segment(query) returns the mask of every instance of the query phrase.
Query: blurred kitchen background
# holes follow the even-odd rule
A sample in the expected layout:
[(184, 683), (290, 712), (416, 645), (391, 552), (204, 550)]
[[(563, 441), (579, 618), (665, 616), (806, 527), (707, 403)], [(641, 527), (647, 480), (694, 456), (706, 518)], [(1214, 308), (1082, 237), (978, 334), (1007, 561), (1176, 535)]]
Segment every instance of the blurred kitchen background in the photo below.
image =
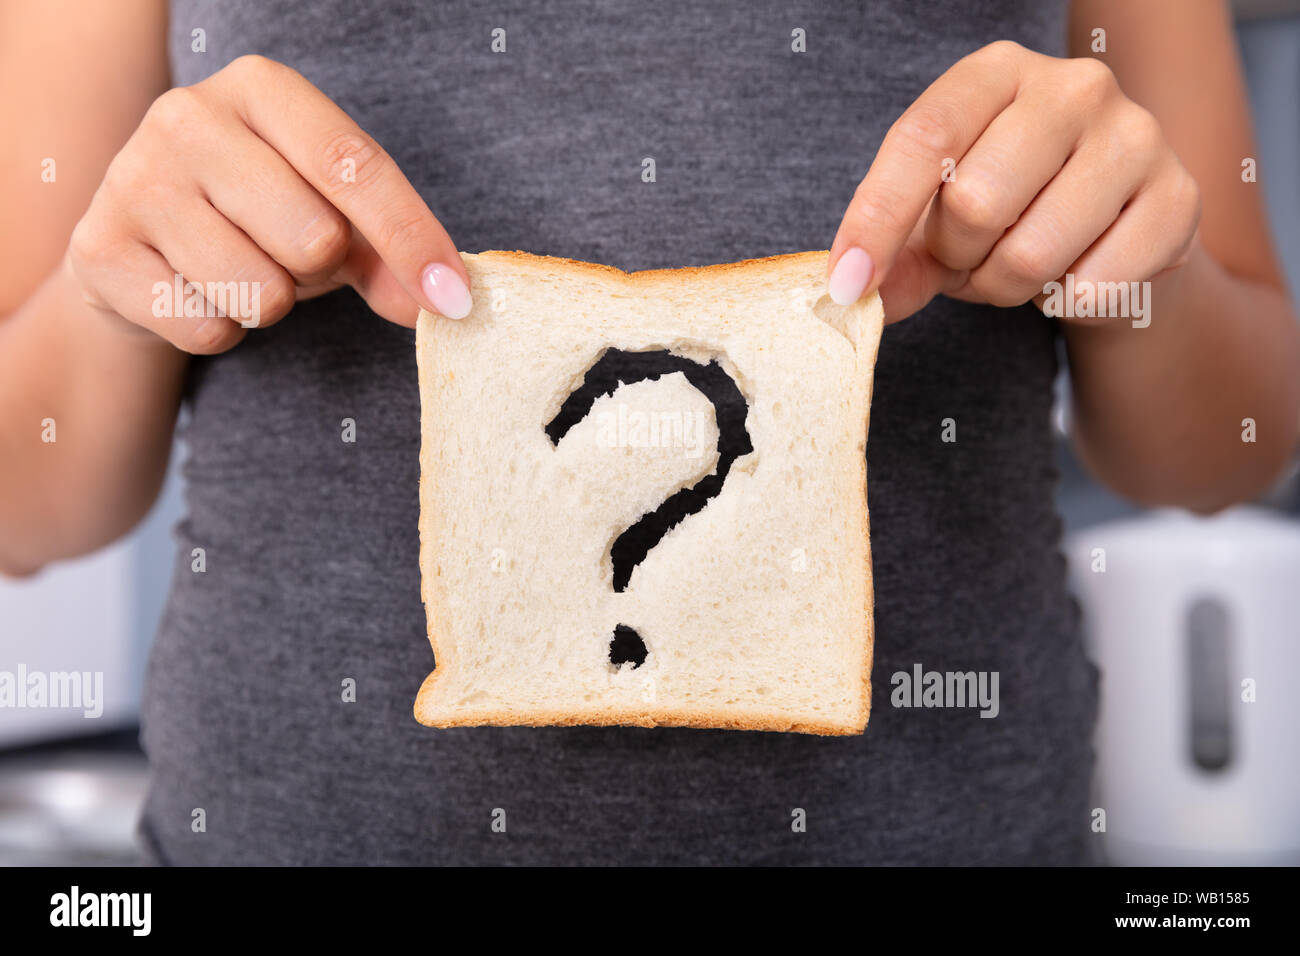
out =
[[(1300, 695), (1293, 686), (1300, 669), (1300, 487), (1295, 468), (1267, 499), (1206, 520), (1171, 511), (1144, 512), (1114, 497), (1087, 478), (1064, 442), (1064, 415), (1057, 414), (1062, 478), (1058, 496), (1066, 525), (1065, 547), (1092, 654), (1103, 674), (1095, 806), (1106, 810), (1106, 832), (1098, 838), (1098, 862), (1117, 864), (1300, 864)], [(0, 670), (62, 671), (70, 668), (104, 673), (105, 709), (100, 719), (86, 720), (79, 709), (0, 709), (0, 865), (134, 863), (138, 858), (132, 831), (145, 783), (145, 762), (137, 744), (137, 704), (147, 653), (167, 592), (174, 548), (171, 530), (183, 511), (177, 451), (166, 487), (149, 518), (127, 539), (93, 556), (47, 569), (29, 581), (0, 581)], [(1300, 0), (1251, 0), (1234, 4), (1256, 121), (1261, 189), (1266, 190), (1276, 241), (1293, 289), (1300, 289)], [(1106, 571), (1095, 571), (1101, 549)]]
[[(1176, 511), (1144, 511), (1118, 499), (1088, 478), (1064, 441), (1064, 405), (1058, 401), (1057, 425), (1061, 476), (1058, 498), (1067, 533), (1064, 547), (1092, 658), (1103, 673), (1093, 805), (1106, 811), (1106, 832), (1098, 842), (1099, 862), (1121, 865), (1300, 865), (1300, 696), (1289, 683), (1300, 671), (1300, 457), (1269, 496), (1206, 520)], [(1276, 245), (1294, 295), (1300, 295), (1300, 0), (1240, 0), (1233, 4), (1254, 114), (1261, 188), (1265, 191)], [(1068, 382), (1062, 374), (1058, 394), (1068, 394)], [(1103, 551), (1105, 572), (1095, 571)]]

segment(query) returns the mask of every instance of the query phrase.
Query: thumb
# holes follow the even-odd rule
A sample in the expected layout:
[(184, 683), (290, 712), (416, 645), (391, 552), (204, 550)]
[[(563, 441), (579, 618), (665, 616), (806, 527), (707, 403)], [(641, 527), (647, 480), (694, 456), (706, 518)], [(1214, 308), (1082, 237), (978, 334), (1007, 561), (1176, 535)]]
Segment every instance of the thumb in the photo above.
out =
[(966, 282), (970, 272), (954, 270), (944, 265), (929, 254), (919, 229), (899, 253), (879, 290), (887, 323), (899, 321), (924, 308), (936, 295), (949, 293), (961, 288)]
[(346, 285), (351, 286), (360, 294), (372, 311), (389, 321), (408, 328), (414, 328), (421, 305), (413, 300), (391, 270), (365, 238), (354, 229), (352, 242), (343, 265), (325, 283), (297, 289), (297, 298), (301, 300), (313, 298), (336, 290)]

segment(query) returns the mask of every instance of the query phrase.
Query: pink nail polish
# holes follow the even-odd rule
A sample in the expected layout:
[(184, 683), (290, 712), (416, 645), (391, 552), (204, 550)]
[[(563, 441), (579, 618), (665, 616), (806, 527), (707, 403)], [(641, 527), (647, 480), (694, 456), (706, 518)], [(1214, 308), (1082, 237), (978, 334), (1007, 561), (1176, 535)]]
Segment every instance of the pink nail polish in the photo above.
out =
[(874, 270), (871, 258), (864, 250), (858, 247), (852, 247), (843, 254), (832, 271), (828, 283), (828, 292), (832, 300), (837, 304), (843, 306), (851, 305), (859, 299), (871, 280)]
[(467, 316), (473, 307), (472, 297), (466, 285), (457, 272), (443, 264), (436, 263), (428, 266), (423, 270), (421, 277), (421, 287), (428, 300), (441, 315), (453, 319), (461, 319)]

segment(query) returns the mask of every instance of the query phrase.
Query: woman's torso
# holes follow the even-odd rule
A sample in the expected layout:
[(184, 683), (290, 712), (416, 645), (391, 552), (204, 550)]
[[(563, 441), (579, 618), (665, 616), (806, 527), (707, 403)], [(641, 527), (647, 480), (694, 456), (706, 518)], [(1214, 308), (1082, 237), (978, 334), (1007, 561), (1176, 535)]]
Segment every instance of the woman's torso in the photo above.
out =
[[(725, 862), (1075, 862), (1085, 854), (1094, 673), (1083, 657), (1057, 545), (1050, 410), (1056, 332), (1042, 315), (941, 301), (886, 331), (877, 372), (868, 457), (876, 604), (874, 711), (865, 736), (843, 737), (630, 728), (422, 728), (412, 717), (413, 698), (432, 662), (419, 593), (417, 514), (419, 415), (412, 333), (375, 317), (349, 290), (309, 302), (223, 356), (193, 362), (188, 403), (188, 516), (180, 526), (173, 590), (149, 666), (143, 733), (155, 774), (141, 829), (152, 856), (176, 863)], [(909, 0), (814, 5), (797, 12), (774, 0), (733, 4), (317, 2), (277, 6), (249, 0), (173, 0), (170, 47), (176, 84), (193, 84), (243, 53), (259, 52), (297, 68), (381, 141), (463, 249), (516, 248), (637, 269), (701, 264), (825, 247), (890, 122), (950, 63), (1002, 37), (1059, 55), (1064, 33), (1062, 2), (1049, 0), (914, 3)], [(999, 716), (983, 720), (974, 709), (891, 707), (892, 674), (923, 670), (998, 672)], [(806, 811), (806, 833), (791, 830), (794, 809)], [(791, 50), (795, 28), (806, 31), (806, 53)], [(342, 420), (355, 420), (356, 442), (342, 441)], [(655, 159), (655, 182), (642, 182), (644, 158)], [(203, 548), (206, 571), (192, 571), (192, 549)], [(505, 52), (492, 52), (494, 29), (505, 29)], [(342, 702), (345, 680), (355, 680), (356, 702)], [(506, 833), (492, 829), (496, 809), (506, 810)], [(956, 442), (942, 441), (945, 418), (955, 423)], [(195, 809), (204, 809), (205, 832), (194, 832)]]

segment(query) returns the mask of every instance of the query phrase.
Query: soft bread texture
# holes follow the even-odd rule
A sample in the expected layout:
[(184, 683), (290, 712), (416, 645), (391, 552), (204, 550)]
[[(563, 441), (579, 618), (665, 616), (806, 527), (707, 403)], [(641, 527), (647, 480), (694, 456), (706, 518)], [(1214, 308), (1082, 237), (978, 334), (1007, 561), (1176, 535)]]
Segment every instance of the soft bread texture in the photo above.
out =
[[(474, 310), (460, 322), (421, 312), (416, 339), (422, 414), (420, 517), (422, 591), (436, 667), (419, 689), (414, 715), (427, 726), (618, 724), (861, 734), (868, 720), (873, 636), (865, 456), (872, 377), (884, 317), (878, 296), (841, 308), (825, 294), (827, 252), (811, 252), (709, 267), (629, 273), (583, 262), (496, 251), (462, 256), (472, 281)], [(613, 589), (610, 547), (619, 534), (666, 499), (716, 469), (718, 433), (713, 404), (680, 373), (619, 386), (554, 445), (543, 429), (602, 354), (611, 348), (633, 351), (664, 350), (705, 363), (715, 358), (748, 400), (746, 426), (754, 451), (735, 460), (718, 495), (667, 533), (635, 569), (623, 593)], [(641, 665), (610, 663), (610, 645), (617, 624), (634, 627), (649, 652)], [(667, 422), (652, 442), (623, 422)]]

